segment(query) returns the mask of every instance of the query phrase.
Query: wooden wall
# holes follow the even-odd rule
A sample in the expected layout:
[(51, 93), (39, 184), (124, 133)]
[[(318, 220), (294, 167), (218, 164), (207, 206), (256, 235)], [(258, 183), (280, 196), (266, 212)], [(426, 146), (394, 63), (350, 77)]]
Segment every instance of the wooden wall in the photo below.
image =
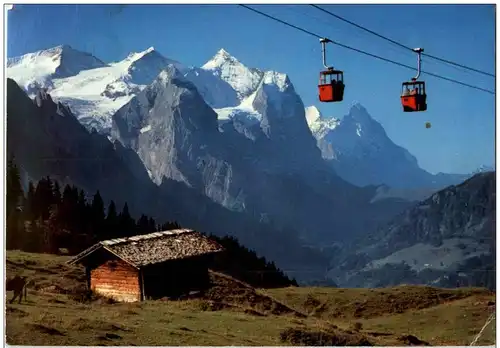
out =
[(133, 302), (141, 300), (141, 293), (139, 277), (139, 272), (136, 268), (117, 258), (107, 261), (90, 271), (90, 281), (91, 289), (97, 293), (104, 295), (102, 296), (110, 297), (122, 302)]
[(149, 266), (144, 269), (144, 291), (147, 299), (156, 299), (164, 297), (170, 297), (174, 298), (195, 290), (203, 290), (208, 288), (210, 280), (208, 273), (208, 264), (206, 256), (201, 256), (185, 259), (168, 261), (164, 263)]

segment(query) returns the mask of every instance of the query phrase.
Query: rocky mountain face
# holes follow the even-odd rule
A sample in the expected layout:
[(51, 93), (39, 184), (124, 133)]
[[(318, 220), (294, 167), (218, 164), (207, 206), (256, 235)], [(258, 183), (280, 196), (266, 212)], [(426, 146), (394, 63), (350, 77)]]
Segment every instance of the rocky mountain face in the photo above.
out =
[[(107, 137), (96, 132), (90, 132), (82, 126), (68, 108), (60, 103), (55, 103), (50, 95), (40, 90), (32, 101), (13, 80), (7, 79), (7, 152), (14, 155), (25, 177), (34, 181), (48, 175), (64, 184), (74, 184), (84, 189), (89, 195), (99, 190), (106, 201), (114, 200), (120, 208), (127, 201), (133, 215), (144, 213), (151, 215), (159, 221), (176, 220), (184, 226), (219, 235), (233, 235), (246, 245), (265, 257), (275, 261), (280, 268), (287, 270), (300, 281), (324, 277), (324, 268), (327, 261), (320, 252), (304, 246), (293, 229), (281, 230), (269, 224), (253, 220), (248, 214), (238, 213), (224, 208), (196, 190), (178, 181), (164, 178), (159, 186), (150, 179), (147, 169), (135, 151), (130, 148), (122, 146), (119, 141), (110, 142)], [(204, 126), (204, 121), (200, 124), (191, 125), (191, 129)]]
[(484, 172), (476, 175), (459, 185), (449, 187), (434, 194), (432, 196), (400, 214), (387, 224), (368, 236), (357, 241), (336, 260), (337, 264), (330, 272), (331, 277), (342, 286), (384, 286), (403, 283), (424, 283), (442, 286), (454, 286), (459, 285), (494, 286), (496, 252), (495, 248), (496, 234), (496, 187), (495, 172)]
[(381, 125), (371, 117), (369, 113), (361, 104), (357, 103), (352, 106), (349, 113), (341, 119), (323, 117), (315, 107), (310, 107), (306, 109), (308, 124), (316, 138), (318, 146), (321, 150), (323, 158), (328, 161), (339, 175), (346, 180), (358, 186), (373, 185), (385, 185), (379, 189), (381, 196), (397, 196), (412, 199), (422, 199), (436, 191), (450, 185), (458, 184), (469, 177), (468, 175), (447, 174), (443, 173), (433, 175), (420, 168), (416, 158), (405, 149), (393, 143)]

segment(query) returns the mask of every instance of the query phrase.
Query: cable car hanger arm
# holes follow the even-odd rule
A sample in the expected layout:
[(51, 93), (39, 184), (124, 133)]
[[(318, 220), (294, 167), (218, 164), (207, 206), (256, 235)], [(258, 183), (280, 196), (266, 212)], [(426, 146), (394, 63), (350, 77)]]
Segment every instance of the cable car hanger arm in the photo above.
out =
[(415, 48), (412, 50), (418, 54), (417, 61), (417, 75), (411, 80), (415, 81), (420, 77), (421, 73), (421, 53), (425, 50), (422, 48)]
[(322, 49), (323, 65), (325, 68), (326, 69), (331, 70), (334, 68), (329, 66), (326, 63), (326, 43), (331, 42), (332, 42), (330, 39), (326, 38), (321, 38), (320, 41), (322, 45)]

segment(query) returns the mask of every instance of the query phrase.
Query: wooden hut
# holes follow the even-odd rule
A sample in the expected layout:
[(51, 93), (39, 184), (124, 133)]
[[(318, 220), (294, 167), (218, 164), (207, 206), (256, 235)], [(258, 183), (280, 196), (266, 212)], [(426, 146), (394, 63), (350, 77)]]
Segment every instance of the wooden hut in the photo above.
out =
[(201, 234), (185, 228), (129, 237), (102, 241), (83, 251), (70, 260), (67, 264), (83, 264), (86, 269), (88, 288), (107, 297), (111, 297), (119, 301), (130, 302), (167, 297), (174, 298), (193, 291), (204, 291), (210, 284), (208, 270), (208, 266), (214, 254), (223, 250), (221, 245)]

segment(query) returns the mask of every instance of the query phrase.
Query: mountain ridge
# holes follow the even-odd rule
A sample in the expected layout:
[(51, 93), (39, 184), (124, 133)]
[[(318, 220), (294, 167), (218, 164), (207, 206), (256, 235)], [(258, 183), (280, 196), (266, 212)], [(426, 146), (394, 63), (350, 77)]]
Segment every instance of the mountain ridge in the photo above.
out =
[[(486, 172), (477, 174), (458, 185), (451, 186), (435, 193), (425, 200), (397, 215), (389, 222), (370, 234), (359, 239), (351, 245), (350, 250), (343, 250), (344, 254), (330, 272), (331, 276), (343, 286), (386, 286), (407, 282), (413, 284), (422, 283), (431, 285), (454, 286), (456, 281), (465, 281), (469, 284), (477, 285), (474, 280), (480, 273), (494, 270), (496, 253), (495, 236), (496, 202), (496, 172)], [(482, 279), (492, 285), (491, 278), (495, 274), (488, 274), (489, 279)], [(394, 270), (391, 276), (384, 276), (390, 269)]]
[[(409, 151), (393, 142), (388, 136), (380, 123), (376, 121), (360, 103), (354, 103), (348, 114), (341, 119), (330, 117), (325, 117), (313, 106), (306, 108), (308, 124), (316, 139), (318, 146), (321, 150), (323, 158), (329, 162), (338, 174), (346, 180), (358, 186), (375, 185), (389, 186), (394, 191), (405, 189), (416, 199), (423, 198), (422, 194), (429, 194), (446, 186), (457, 184), (471, 176), (469, 175), (441, 173), (431, 174), (420, 167), (416, 158)], [(421, 190), (421, 194), (415, 190)]]

